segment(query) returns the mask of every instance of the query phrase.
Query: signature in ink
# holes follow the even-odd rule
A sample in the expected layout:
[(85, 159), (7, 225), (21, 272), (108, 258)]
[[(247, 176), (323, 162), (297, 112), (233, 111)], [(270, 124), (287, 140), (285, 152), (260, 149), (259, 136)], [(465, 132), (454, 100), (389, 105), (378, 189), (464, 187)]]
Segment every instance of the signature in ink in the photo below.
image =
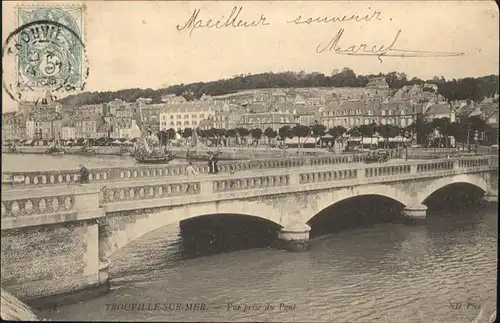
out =
[(344, 48), (339, 45), (345, 30), (342, 27), (335, 36), (331, 39), (327, 45), (323, 45), (319, 44), (316, 49), (316, 53), (333, 52), (340, 55), (361, 56), (377, 56), (380, 62), (382, 62), (381, 57), (438, 57), (443, 57), (462, 56), (466, 53), (450, 52), (423, 51), (417, 50), (395, 49), (394, 47), (402, 31), (398, 30), (391, 44), (389, 45), (370, 45), (363, 43), (349, 46)]
[(247, 28), (252, 27), (267, 26), (271, 24), (266, 21), (266, 17), (263, 13), (258, 20), (246, 20), (238, 19), (243, 9), (243, 6), (238, 7), (234, 6), (232, 10), (228, 17), (225, 19), (223, 14), (219, 20), (207, 19), (205, 22), (197, 17), (200, 13), (200, 9), (195, 9), (191, 16), (183, 26), (179, 25), (176, 26), (176, 29), (180, 32), (185, 30), (189, 30), (189, 36), (191, 36), (194, 30), (198, 28), (213, 28), (217, 29), (230, 27), (233, 28), (238, 28), (242, 27)]

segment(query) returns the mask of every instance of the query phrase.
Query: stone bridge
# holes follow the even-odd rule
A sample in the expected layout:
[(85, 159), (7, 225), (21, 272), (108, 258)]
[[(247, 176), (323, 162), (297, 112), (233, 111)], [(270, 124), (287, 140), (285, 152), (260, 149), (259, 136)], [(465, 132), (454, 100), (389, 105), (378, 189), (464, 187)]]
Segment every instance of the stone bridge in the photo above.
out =
[(215, 214), (239, 214), (262, 218), (277, 224), (282, 228), (277, 238), (284, 247), (293, 250), (304, 250), (307, 246), (310, 228), (308, 223), (318, 213), (334, 204), (346, 199), (362, 195), (380, 195), (395, 200), (404, 206), (404, 217), (411, 222), (425, 222), (426, 212), (425, 200), (437, 190), (454, 183), (467, 183), (484, 190), (486, 198), (496, 200), (498, 195), (498, 157), (478, 156), (426, 161), (402, 161), (383, 164), (365, 164), (357, 163), (332, 165), (327, 163), (313, 165), (309, 163), (254, 170), (243, 170), (235, 174), (201, 175), (191, 181), (178, 174), (159, 173), (160, 168), (153, 168), (156, 175), (143, 178), (133, 174), (144, 170), (135, 170), (114, 172), (122, 180), (95, 182), (88, 185), (56, 185), (50, 176), (58, 181), (59, 174), (43, 175), (48, 181), (24, 183), (19, 189), (5, 190), (2, 195), (2, 285), (16, 296), (25, 300), (35, 299), (82, 290), (92, 290), (93, 294), (107, 291), (109, 258), (112, 253), (141, 236), (164, 226), (199, 216)]

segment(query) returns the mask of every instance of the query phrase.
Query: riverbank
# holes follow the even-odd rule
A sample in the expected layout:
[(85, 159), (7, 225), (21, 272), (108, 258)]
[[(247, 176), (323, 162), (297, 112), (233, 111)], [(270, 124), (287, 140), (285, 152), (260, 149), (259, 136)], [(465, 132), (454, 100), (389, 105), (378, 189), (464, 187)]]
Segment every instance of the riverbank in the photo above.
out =
[[(281, 149), (257, 148), (248, 148), (233, 147), (229, 148), (220, 148), (221, 154), (220, 159), (240, 160), (243, 159), (254, 159), (271, 157), (271, 158), (280, 156), (284, 153)], [(2, 154), (46, 154), (48, 147), (44, 146), (20, 146), (16, 147), (16, 153), (12, 153), (9, 147), (2, 146)], [(114, 146), (94, 146), (91, 148), (95, 150), (95, 155), (110, 155), (121, 156), (123, 151), (122, 147)], [(331, 154), (324, 149), (318, 148), (307, 148), (301, 150), (304, 155), (314, 156), (327, 154)], [(185, 158), (187, 153), (187, 149), (174, 147), (169, 150), (178, 158)], [(82, 147), (63, 147), (67, 155), (78, 155)], [(290, 154), (294, 154), (297, 150), (291, 149), (287, 151)]]

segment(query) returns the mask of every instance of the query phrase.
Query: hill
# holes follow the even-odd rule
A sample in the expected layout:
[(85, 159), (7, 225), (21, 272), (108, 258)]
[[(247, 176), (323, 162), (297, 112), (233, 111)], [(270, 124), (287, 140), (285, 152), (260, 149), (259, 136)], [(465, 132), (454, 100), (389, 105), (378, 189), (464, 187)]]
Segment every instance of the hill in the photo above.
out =
[(397, 72), (375, 75), (356, 75), (353, 70), (345, 68), (341, 71), (336, 71), (330, 76), (320, 73), (293, 72), (252, 74), (236, 76), (232, 78), (208, 82), (202, 82), (176, 85), (156, 90), (135, 88), (116, 91), (98, 92), (86, 92), (76, 95), (72, 95), (59, 100), (61, 104), (76, 106), (109, 102), (115, 99), (121, 99), (128, 102), (133, 102), (142, 97), (152, 98), (154, 103), (159, 103), (163, 95), (171, 94), (182, 95), (188, 100), (198, 99), (204, 94), (214, 96), (223, 95), (245, 90), (272, 88), (299, 88), (322, 87), (365, 87), (371, 77), (384, 75), (391, 89), (398, 89), (406, 85), (429, 83), (438, 85), (440, 93), (450, 101), (470, 99), (477, 102), (498, 93), (499, 81), (498, 75), (491, 75), (483, 77), (446, 80), (441, 76), (426, 81), (416, 78), (408, 80), (406, 74)]

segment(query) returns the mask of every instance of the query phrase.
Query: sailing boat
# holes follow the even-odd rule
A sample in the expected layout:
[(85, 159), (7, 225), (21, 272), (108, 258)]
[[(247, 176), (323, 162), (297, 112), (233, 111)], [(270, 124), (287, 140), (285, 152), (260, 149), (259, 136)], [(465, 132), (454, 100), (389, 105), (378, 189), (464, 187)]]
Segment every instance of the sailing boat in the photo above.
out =
[(75, 151), (74, 154), (81, 155), (93, 155), (95, 154), (95, 150), (91, 148), (90, 144), (90, 140), (88, 138), (85, 144), (79, 151)]
[[(143, 147), (136, 147), (134, 153), (134, 157), (137, 163), (156, 164), (165, 164), (169, 162), (174, 159), (175, 159), (175, 155), (170, 152), (163, 153), (161, 145), (161, 140), (160, 142), (160, 146), (158, 150), (152, 150), (144, 134), (144, 127), (142, 127), (141, 132), (141, 140), (139, 143)], [(139, 106), (140, 109), (141, 123), (143, 126), (143, 119), (142, 110), (141, 106)]]
[(65, 153), (65, 152), (60, 143), (60, 142), (59, 138), (56, 138), (51, 146), (47, 149), (46, 154), (57, 155), (64, 155)]
[(220, 150), (214, 151), (213, 151), (207, 146), (202, 143), (199, 139), (197, 133), (196, 129), (193, 133), (192, 138), (194, 142), (194, 150), (190, 150), (189, 147), (186, 156), (187, 159), (200, 160), (207, 161), (211, 159), (211, 157), (217, 157), (221, 154)]

